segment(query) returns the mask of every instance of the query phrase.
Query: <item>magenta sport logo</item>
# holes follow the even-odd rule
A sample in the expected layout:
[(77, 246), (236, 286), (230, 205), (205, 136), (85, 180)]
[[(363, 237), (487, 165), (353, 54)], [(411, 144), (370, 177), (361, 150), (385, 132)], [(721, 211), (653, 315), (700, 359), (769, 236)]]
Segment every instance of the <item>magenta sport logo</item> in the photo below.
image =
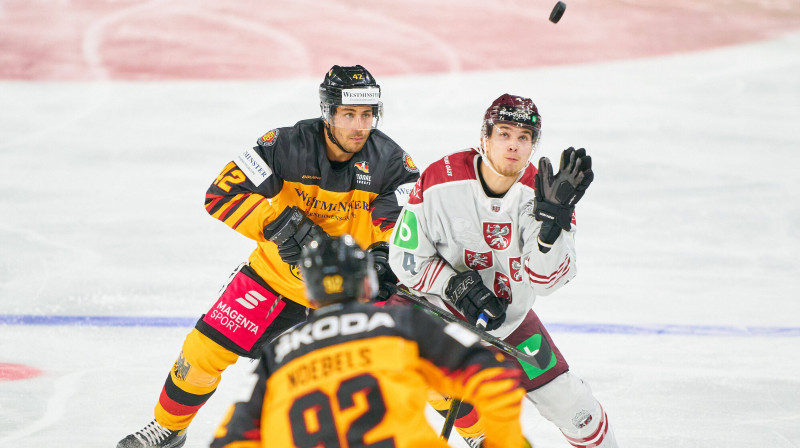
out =
[(254, 309), (258, 306), (260, 302), (263, 302), (267, 300), (267, 298), (258, 292), (253, 290), (249, 290), (243, 297), (235, 299), (237, 303), (250, 310)]

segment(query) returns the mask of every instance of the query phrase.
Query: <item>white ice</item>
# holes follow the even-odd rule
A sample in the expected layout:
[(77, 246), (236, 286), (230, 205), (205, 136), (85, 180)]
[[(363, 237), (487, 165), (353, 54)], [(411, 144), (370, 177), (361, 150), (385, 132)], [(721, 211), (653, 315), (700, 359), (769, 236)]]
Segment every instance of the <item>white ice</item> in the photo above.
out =
[[(476, 144), (483, 110), (504, 91), (533, 97), (544, 116), (544, 135), (539, 154), (555, 160), (565, 146), (585, 146), (593, 158), (597, 178), (578, 207), (578, 278), (536, 305), (575, 372), (587, 380), (606, 408), (622, 447), (800, 447), (800, 70), (800, 33), (773, 40), (704, 52), (630, 61), (539, 69), (380, 78), (387, 112), (383, 129), (410, 152), (420, 167), (450, 152)], [(317, 115), (317, 77), (275, 82), (28, 83), (0, 82), (0, 300), (4, 324), (0, 324), (0, 362), (35, 366), (45, 374), (28, 380), (0, 382), (0, 447), (112, 447), (121, 437), (148, 422), (164, 380), (194, 319), (207, 310), (231, 270), (248, 256), (253, 244), (204, 213), (203, 194), (220, 169), (267, 130)], [(244, 359), (226, 373), (221, 386), (191, 426), (187, 447), (206, 447), (226, 405), (244, 390), (251, 364)], [(189, 323), (163, 327), (11, 324), (11, 316), (68, 316), (175, 317)], [(532, 421), (524, 430), (539, 447), (568, 447), (554, 427), (526, 407)]]

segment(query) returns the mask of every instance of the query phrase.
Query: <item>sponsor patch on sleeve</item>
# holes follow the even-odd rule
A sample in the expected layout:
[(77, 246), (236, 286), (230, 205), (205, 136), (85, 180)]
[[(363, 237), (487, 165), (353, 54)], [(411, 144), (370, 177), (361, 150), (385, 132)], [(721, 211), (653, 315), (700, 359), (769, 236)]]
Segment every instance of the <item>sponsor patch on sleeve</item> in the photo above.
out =
[(413, 212), (404, 208), (402, 217), (399, 224), (399, 228), (395, 230), (395, 236), (392, 242), (395, 245), (404, 249), (415, 250), (419, 247), (419, 240), (417, 226), (417, 217)]
[(264, 134), (258, 141), (259, 146), (272, 146), (275, 142), (279, 133), (279, 129), (274, 129)]
[(235, 161), (237, 165), (245, 174), (250, 181), (256, 186), (258, 186), (264, 182), (272, 173), (272, 171), (267, 164), (254, 149), (251, 148), (246, 150), (243, 154), (239, 155)]
[(407, 184), (402, 184), (396, 189), (395, 193), (398, 205), (402, 207), (406, 205), (408, 202), (411, 192), (414, 187), (415, 183), (405, 183)]
[(444, 332), (460, 343), (466, 347), (472, 346), (480, 340), (479, 336), (458, 324), (454, 323), (449, 323), (444, 327)]
[(403, 161), (404, 167), (407, 171), (412, 172), (419, 172), (419, 170), (417, 166), (413, 161), (408, 153), (404, 154)]

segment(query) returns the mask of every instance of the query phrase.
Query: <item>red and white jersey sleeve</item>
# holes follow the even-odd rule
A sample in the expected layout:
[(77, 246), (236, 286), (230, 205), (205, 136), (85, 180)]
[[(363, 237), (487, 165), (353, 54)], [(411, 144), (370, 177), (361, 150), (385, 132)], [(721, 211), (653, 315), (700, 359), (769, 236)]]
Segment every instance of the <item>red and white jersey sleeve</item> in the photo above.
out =
[(491, 334), (504, 338), (519, 325), (533, 305), (536, 296), (550, 294), (576, 275), (574, 231), (563, 231), (547, 254), (540, 252), (536, 240), (541, 224), (533, 218), (535, 165), (531, 164), (520, 178), (502, 198), (491, 198), (484, 193), (477, 171), (480, 157), (476, 150), (469, 149), (446, 156), (428, 167), (417, 182), (390, 238), (390, 264), (399, 281), (416, 292), (429, 297), (434, 296), (444, 299), (444, 290), (450, 278), (459, 272), (471, 269), (479, 272), (485, 285), (497, 295), (509, 301), (506, 322)]

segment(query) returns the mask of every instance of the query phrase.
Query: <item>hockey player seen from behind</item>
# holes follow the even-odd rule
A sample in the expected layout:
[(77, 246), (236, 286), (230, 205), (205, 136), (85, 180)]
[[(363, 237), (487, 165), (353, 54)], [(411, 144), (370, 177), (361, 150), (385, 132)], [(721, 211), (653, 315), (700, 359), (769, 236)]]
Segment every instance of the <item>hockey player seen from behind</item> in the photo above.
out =
[[(535, 353), (539, 367), (523, 363), (523, 384), (528, 398), (541, 414), (557, 426), (572, 446), (580, 448), (617, 446), (605, 412), (585, 382), (570, 372), (568, 364), (532, 308), (537, 295), (552, 294), (576, 275), (574, 208), (592, 181), (591, 159), (584, 149), (567, 148), (561, 155), (559, 171), (555, 175), (548, 158), (540, 158), (537, 169), (530, 162), (540, 137), (541, 117), (532, 99), (505, 94), (494, 101), (484, 114), (480, 147), (453, 153), (431, 164), (420, 177), (392, 235), (389, 258), (391, 267), (401, 283), (439, 307), (446, 309), (475, 324), (480, 312), (488, 316), (487, 331), (528, 353)], [(473, 408), (465, 404), (459, 410), (455, 428), (474, 447), (483, 436), (484, 426)], [(447, 402), (431, 402), (440, 412), (447, 408)]]
[(397, 281), (386, 268), (387, 240), (419, 172), (412, 160), (393, 140), (377, 129), (383, 110), (380, 87), (370, 73), (360, 65), (343, 67), (336, 65), (329, 70), (319, 88), (321, 117), (300, 121), (293, 126), (272, 129), (257, 140), (256, 146), (242, 152), (223, 168), (206, 193), (205, 205), (207, 213), (256, 243), (248, 261), (234, 271), (227, 285), (188, 335), (158, 397), (152, 422), (119, 442), (117, 448), (180, 447), (185, 443), (187, 428), (198, 411), (216, 390), (223, 372), (241, 356), (257, 358), (262, 345), (305, 319), (312, 305), (305, 292), (297, 264), (302, 250), (311, 240), (350, 234), (362, 248), (373, 247), (384, 262), (381, 267), (380, 294), (387, 297)]
[(249, 401), (235, 404), (218, 430), (211, 448), (391, 447), (449, 447), (430, 425), (425, 415), (429, 387), (473, 402), (485, 418), (486, 448), (520, 448), (528, 446), (523, 436), (520, 421), (521, 404), (524, 391), (519, 385), (521, 370), (517, 367), (499, 362), (491, 352), (480, 344), (478, 336), (456, 324), (447, 324), (412, 306), (378, 307), (366, 303), (374, 294), (376, 288), (371, 255), (360, 249), (352, 238), (346, 236), (313, 242), (305, 249), (301, 267), (311, 301), (316, 307), (307, 322), (282, 335), (266, 348), (256, 370), (258, 378)]

